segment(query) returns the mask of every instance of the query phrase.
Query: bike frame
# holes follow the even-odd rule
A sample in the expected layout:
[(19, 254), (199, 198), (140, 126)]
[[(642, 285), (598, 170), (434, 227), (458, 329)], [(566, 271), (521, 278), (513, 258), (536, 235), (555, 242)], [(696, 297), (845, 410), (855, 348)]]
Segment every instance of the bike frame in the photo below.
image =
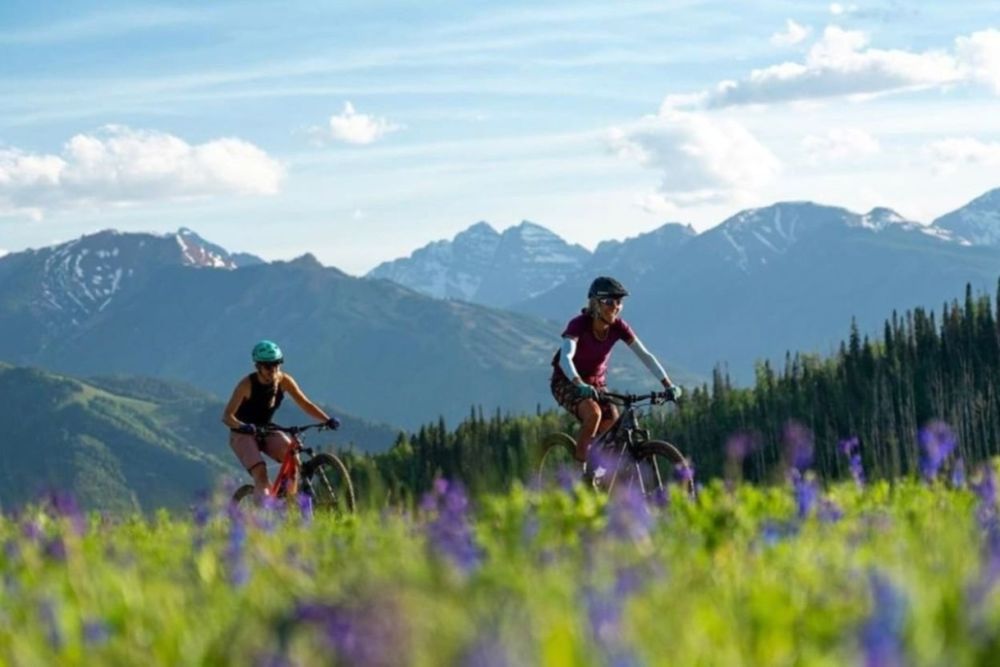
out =
[(605, 449), (614, 455), (617, 461), (613, 468), (609, 488), (614, 486), (623, 462), (639, 462), (634, 452), (637, 445), (648, 440), (648, 431), (639, 427), (636, 404), (648, 401), (651, 406), (668, 400), (665, 394), (661, 392), (639, 395), (604, 392), (604, 396), (622, 402), (623, 410), (611, 427), (594, 441), (592, 447)]
[[(288, 449), (275, 478), (268, 490), (270, 495), (275, 498), (288, 494), (286, 484), (294, 487), (290, 490), (298, 493), (298, 486), (301, 481), (301, 471), (302, 465), (301, 454), (305, 452), (311, 454), (312, 450), (305, 447), (300, 439), (299, 434), (311, 428), (319, 428), (325, 426), (321, 424), (312, 424), (302, 427), (292, 427), (286, 428), (278, 426), (270, 427), (263, 431), (258, 441), (258, 445), (262, 444), (262, 438), (273, 432), (281, 432), (290, 436), (290, 441)], [(283, 487), (287, 490), (282, 493)]]

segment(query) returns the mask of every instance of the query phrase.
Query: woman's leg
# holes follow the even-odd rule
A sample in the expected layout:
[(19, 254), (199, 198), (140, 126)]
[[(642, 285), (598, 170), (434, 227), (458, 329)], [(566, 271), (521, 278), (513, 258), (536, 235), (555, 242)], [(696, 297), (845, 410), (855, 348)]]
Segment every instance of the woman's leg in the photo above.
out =
[(590, 443), (597, 434), (602, 421), (602, 412), (599, 404), (591, 398), (578, 402), (576, 409), (576, 414), (581, 423), (576, 439), (575, 457), (578, 462), (586, 462)]

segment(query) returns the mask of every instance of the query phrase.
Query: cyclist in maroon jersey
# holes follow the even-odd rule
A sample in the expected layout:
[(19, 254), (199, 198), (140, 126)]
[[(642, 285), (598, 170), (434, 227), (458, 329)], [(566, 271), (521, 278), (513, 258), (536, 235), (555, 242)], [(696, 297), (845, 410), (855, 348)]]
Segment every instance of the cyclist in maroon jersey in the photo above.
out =
[(616, 407), (600, 394), (606, 387), (607, 366), (612, 347), (622, 339), (676, 400), (683, 390), (672, 382), (660, 363), (645, 347), (628, 324), (620, 316), (623, 300), (629, 293), (621, 283), (611, 277), (601, 276), (593, 281), (588, 292), (588, 304), (579, 315), (570, 320), (562, 334), (562, 343), (552, 362), (551, 391), (557, 402), (582, 423), (576, 438), (575, 459), (585, 462), (590, 443), (596, 436), (604, 433), (613, 425), (618, 416)]
[(328, 428), (337, 429), (340, 425), (339, 419), (329, 416), (305, 395), (291, 375), (280, 370), (284, 360), (282, 350), (271, 340), (262, 340), (253, 347), (252, 356), (256, 370), (240, 380), (223, 412), (222, 420), (230, 429), (230, 445), (237, 457), (254, 480), (254, 494), (257, 499), (262, 498), (269, 485), (268, 475), (261, 451), (280, 463), (284, 458), (291, 441), (286, 433), (275, 431), (269, 432), (259, 444), (256, 431), (267, 427), (287, 392), (304, 412), (325, 423)]

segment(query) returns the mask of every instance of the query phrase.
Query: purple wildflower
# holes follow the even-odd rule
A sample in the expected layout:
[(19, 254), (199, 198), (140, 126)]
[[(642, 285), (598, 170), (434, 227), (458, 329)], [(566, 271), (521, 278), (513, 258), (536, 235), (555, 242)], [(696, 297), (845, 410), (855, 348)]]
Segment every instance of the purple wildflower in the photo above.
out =
[(53, 535), (45, 544), (44, 550), (45, 556), (51, 560), (61, 562), (66, 560), (67, 554), (66, 544), (61, 535)]
[(813, 460), (814, 448), (813, 434), (807, 427), (796, 421), (791, 420), (786, 423), (783, 434), (783, 440), (788, 461), (792, 468), (802, 473), (811, 466)]
[(584, 600), (586, 604), (587, 615), (593, 637), (604, 658), (604, 664), (626, 667), (641, 664), (622, 638), (621, 618), (628, 595), (619, 595), (617, 589), (605, 592), (588, 586), (584, 591)]
[(467, 572), (476, 568), (480, 560), (480, 551), (475, 542), (468, 515), (468, 499), (461, 484), (438, 479), (435, 482), (433, 491), (425, 495), (421, 505), (425, 510), (437, 514), (426, 526), (427, 537), (434, 552), (448, 559), (461, 570)]
[(32, 519), (28, 519), (21, 524), (21, 533), (24, 538), (33, 542), (38, 542), (41, 538), (43, 534), (39, 522)]
[(865, 654), (865, 667), (901, 667), (906, 663), (903, 647), (903, 634), (906, 611), (906, 601), (900, 592), (882, 575), (873, 571), (869, 576), (873, 603), (872, 613), (861, 627), (861, 644)]
[(312, 497), (307, 494), (298, 494), (298, 505), (301, 519), (305, 523), (310, 523), (313, 518), (313, 506)]
[(511, 667), (515, 664), (503, 643), (496, 636), (488, 635), (473, 642), (461, 657), (458, 663), (461, 667)]
[(86, 519), (75, 498), (72, 494), (61, 491), (53, 491), (48, 494), (47, 503), (55, 516), (61, 517), (69, 520), (77, 534), (83, 534), (86, 529)]
[(857, 436), (853, 436), (839, 442), (839, 450), (848, 458), (851, 475), (858, 487), (863, 488), (865, 484), (865, 477), (861, 454), (860, 442)]
[(844, 511), (834, 502), (828, 498), (824, 498), (820, 500), (817, 510), (817, 517), (824, 523), (835, 523), (844, 517)]
[(407, 652), (405, 637), (400, 637), (400, 630), (406, 627), (394, 607), (379, 604), (369, 597), (364, 604), (352, 607), (342, 605), (318, 602), (300, 603), (293, 612), (291, 620), (293, 625), (310, 625), (319, 629), (328, 645), (335, 654), (336, 664), (345, 664), (360, 667), (393, 667), (407, 662), (404, 658)]
[(636, 485), (626, 485), (617, 487), (608, 504), (609, 517), (608, 530), (614, 536), (620, 539), (628, 539), (634, 542), (644, 542), (648, 540), (653, 521), (653, 517), (648, 508), (642, 493)]
[(955, 448), (957, 440), (953, 431), (944, 421), (936, 420), (929, 423), (918, 432), (918, 441), (921, 452), (921, 473), (926, 481), (930, 482), (936, 477), (941, 466)]
[(64, 636), (57, 616), (56, 603), (50, 599), (46, 599), (40, 602), (38, 611), (45, 632), (48, 645), (53, 649), (57, 651), (61, 650), (64, 643)]
[(742, 464), (743, 460), (752, 452), (757, 448), (757, 440), (747, 432), (738, 432), (733, 434), (727, 439), (725, 447), (727, 459), (732, 462)]
[(227, 544), (224, 554), (224, 558), (228, 565), (230, 582), (235, 586), (242, 587), (249, 579), (249, 567), (245, 552), (245, 546), (247, 534), (245, 520), (241, 512), (236, 508), (230, 510), (231, 521)]
[(790, 473), (793, 486), (794, 496), (796, 501), (797, 515), (800, 520), (806, 518), (811, 511), (817, 500), (818, 492), (817, 485), (815, 479), (810, 475), (803, 474), (800, 470), (793, 468)]
[(964, 460), (960, 457), (955, 459), (955, 461), (952, 467), (951, 474), (951, 484), (953, 488), (965, 488), (966, 484), (966, 474)]
[(82, 627), (84, 643), (90, 646), (95, 646), (103, 644), (110, 638), (110, 630), (107, 624), (103, 620), (97, 619), (89, 619), (84, 622)]

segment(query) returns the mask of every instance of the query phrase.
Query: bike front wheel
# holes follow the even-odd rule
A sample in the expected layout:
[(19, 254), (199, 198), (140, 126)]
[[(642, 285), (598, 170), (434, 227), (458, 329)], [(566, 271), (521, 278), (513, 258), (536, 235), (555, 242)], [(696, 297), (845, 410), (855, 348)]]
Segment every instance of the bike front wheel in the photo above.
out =
[(687, 495), (693, 496), (695, 491), (693, 476), (693, 468), (677, 447), (667, 441), (651, 440), (636, 446), (635, 457), (638, 474), (637, 479), (643, 492), (648, 496), (665, 493), (670, 485), (679, 485)]
[(556, 485), (566, 486), (579, 478), (581, 467), (574, 457), (576, 444), (575, 440), (568, 434), (559, 432), (550, 434), (543, 438), (540, 445), (540, 455), (536, 480), (540, 488), (549, 488)]
[(347, 468), (340, 459), (330, 453), (319, 453), (302, 465), (303, 486), (302, 491), (311, 496), (315, 509), (340, 513), (353, 513), (355, 509), (355, 499), (353, 487)]

